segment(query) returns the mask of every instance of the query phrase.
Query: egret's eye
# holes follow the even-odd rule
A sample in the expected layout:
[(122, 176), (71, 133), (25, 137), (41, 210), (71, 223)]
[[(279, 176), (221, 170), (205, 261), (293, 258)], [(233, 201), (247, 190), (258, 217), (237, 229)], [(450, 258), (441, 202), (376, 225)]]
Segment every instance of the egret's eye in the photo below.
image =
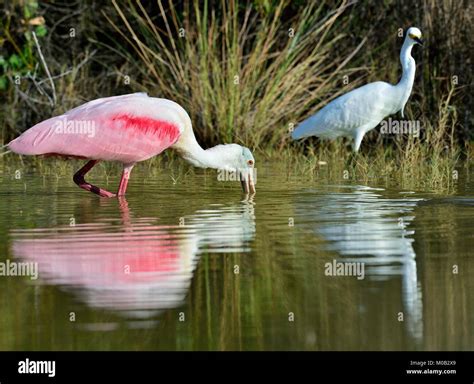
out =
[(252, 160), (248, 160), (247, 163), (249, 166), (253, 166), (254, 165), (254, 161)]

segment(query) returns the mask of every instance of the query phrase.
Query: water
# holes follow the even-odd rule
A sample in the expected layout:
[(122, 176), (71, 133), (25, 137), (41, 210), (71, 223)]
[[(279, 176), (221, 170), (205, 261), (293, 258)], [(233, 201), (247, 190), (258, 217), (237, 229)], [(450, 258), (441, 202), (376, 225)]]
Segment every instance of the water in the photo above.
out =
[[(458, 350), (472, 350), (474, 346), (474, 197), (474, 183), (467, 178), (459, 179), (455, 194), (444, 195), (426, 191), (400, 189), (394, 186), (343, 181), (332, 183), (294, 176), (288, 177), (274, 165), (260, 170), (256, 197), (245, 200), (237, 183), (219, 183), (213, 171), (178, 176), (167, 170), (150, 175), (143, 169), (134, 170), (126, 199), (101, 199), (76, 187), (68, 177), (42, 176), (32, 171), (16, 180), (13, 168), (5, 167), (0, 177), (0, 262), (5, 263), (31, 263), (38, 266), (38, 276), (0, 276), (0, 350)], [(328, 276), (328, 263), (362, 263), (364, 275)], [(104, 178), (96, 173), (91, 180), (98, 185), (115, 188), (117, 177)]]

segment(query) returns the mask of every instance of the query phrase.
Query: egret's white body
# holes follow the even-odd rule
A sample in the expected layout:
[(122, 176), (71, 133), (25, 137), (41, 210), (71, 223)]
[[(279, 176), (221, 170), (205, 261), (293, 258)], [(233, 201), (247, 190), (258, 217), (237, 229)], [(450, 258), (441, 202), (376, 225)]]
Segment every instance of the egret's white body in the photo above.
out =
[(394, 85), (384, 82), (374, 82), (351, 91), (333, 100), (318, 112), (298, 125), (292, 134), (292, 139), (299, 139), (311, 136), (315, 136), (325, 139), (334, 139), (338, 137), (348, 137), (354, 139), (354, 150), (358, 151), (365, 133), (374, 128), (386, 117), (399, 111), (403, 114), (404, 107), (410, 95), (414, 81), (416, 65), (415, 61), (411, 54), (412, 47), (416, 44), (421, 44), (421, 31), (417, 28), (412, 27), (407, 32), (401, 51), (400, 56), (403, 72), (402, 76), (398, 84)]

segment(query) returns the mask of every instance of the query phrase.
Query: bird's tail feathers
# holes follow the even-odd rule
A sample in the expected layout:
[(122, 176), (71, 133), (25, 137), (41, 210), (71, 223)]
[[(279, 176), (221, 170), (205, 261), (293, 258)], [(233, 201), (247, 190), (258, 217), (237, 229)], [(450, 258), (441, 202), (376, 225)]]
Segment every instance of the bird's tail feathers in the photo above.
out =
[(292, 139), (295, 140), (303, 139), (304, 138), (308, 136), (304, 134), (304, 131), (300, 130), (294, 130), (291, 135)]
[(307, 120), (298, 125), (291, 135), (293, 140), (297, 140), (305, 138), (312, 136), (317, 135), (317, 134), (314, 129), (314, 124)]

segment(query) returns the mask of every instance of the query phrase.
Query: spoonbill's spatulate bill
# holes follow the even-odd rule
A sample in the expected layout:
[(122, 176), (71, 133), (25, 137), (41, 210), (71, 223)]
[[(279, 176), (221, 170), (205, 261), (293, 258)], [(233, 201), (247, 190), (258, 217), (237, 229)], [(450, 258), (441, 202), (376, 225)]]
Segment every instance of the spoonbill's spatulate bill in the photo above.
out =
[(299, 139), (311, 136), (315, 136), (325, 139), (334, 139), (338, 137), (346, 137), (354, 139), (353, 149), (357, 152), (365, 133), (374, 128), (386, 117), (400, 111), (403, 118), (403, 110), (411, 92), (414, 80), (416, 66), (415, 61), (411, 54), (412, 47), (416, 44), (422, 45), (421, 32), (418, 28), (412, 27), (407, 31), (400, 55), (403, 72), (401, 79), (398, 84), (394, 85), (384, 82), (374, 82), (351, 91), (333, 100), (318, 112), (298, 125), (292, 134), (292, 139)]
[[(103, 98), (91, 101), (67, 112), (39, 123), (26, 131), (8, 144), (9, 149), (19, 154), (30, 155), (56, 155), (90, 159), (74, 176), (75, 183), (84, 189), (104, 197), (112, 197), (125, 194), (131, 171), (135, 163), (146, 160), (159, 154), (167, 148), (175, 148), (182, 157), (197, 167), (218, 169), (236, 173), (240, 178), (245, 193), (255, 193), (255, 183), (253, 171), (255, 161), (250, 150), (237, 144), (220, 145), (204, 150), (197, 142), (193, 131), (190, 117), (180, 105), (170, 100), (149, 97), (144, 92), (126, 95)], [(101, 160), (122, 162), (124, 167), (117, 194), (104, 190), (85, 181), (84, 176)]]

